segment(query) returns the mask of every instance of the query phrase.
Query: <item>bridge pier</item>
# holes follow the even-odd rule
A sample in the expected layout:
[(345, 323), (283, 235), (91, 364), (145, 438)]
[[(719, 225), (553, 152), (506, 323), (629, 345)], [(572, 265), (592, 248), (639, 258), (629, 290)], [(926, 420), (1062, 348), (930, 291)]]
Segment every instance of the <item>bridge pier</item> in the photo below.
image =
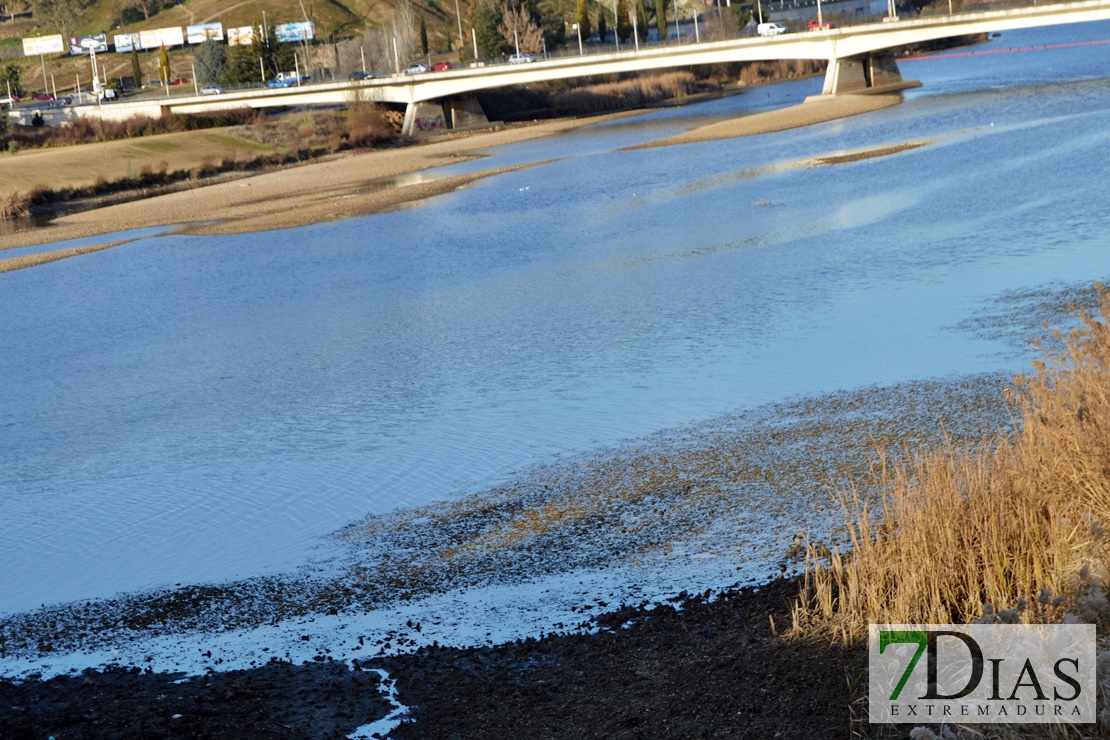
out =
[(477, 98), (471, 95), (443, 99), (442, 101), (426, 101), (407, 104), (402, 134), (406, 136), (437, 130), (462, 128), (485, 124), (489, 122)]
[(829, 63), (822, 92), (826, 95), (890, 92), (920, 86), (920, 82), (903, 80), (892, 50), (879, 50), (864, 55), (832, 59)]

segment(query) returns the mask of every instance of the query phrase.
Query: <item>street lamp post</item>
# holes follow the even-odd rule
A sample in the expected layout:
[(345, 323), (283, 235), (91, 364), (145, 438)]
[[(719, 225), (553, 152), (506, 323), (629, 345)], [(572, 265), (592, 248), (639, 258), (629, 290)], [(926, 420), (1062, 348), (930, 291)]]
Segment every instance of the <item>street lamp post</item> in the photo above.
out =
[(583, 42), (582, 40), (581, 29), (579, 24), (575, 23), (571, 27), (577, 31), (578, 42), (580, 51), (580, 57), (584, 54)]
[(633, 6), (632, 17), (632, 26), (633, 30), (635, 47), (636, 51), (639, 51), (639, 43), (637, 22), (637, 18), (635, 13), (635, 9)]
[[(461, 17), (458, 0), (455, 0), (457, 21), (458, 25), (458, 30), (460, 41), (460, 52), (464, 43), (462, 27), (461, 22)], [(365, 64), (364, 67), (365, 70)]]
[(619, 53), (620, 48), (619, 31), (620, 31), (619, 22), (618, 5), (617, 7), (618, 0), (614, 0), (614, 34), (616, 49)]
[(519, 48), (519, 41), (517, 29), (514, 25), (514, 46), (517, 57), (519, 58), (520, 51)]

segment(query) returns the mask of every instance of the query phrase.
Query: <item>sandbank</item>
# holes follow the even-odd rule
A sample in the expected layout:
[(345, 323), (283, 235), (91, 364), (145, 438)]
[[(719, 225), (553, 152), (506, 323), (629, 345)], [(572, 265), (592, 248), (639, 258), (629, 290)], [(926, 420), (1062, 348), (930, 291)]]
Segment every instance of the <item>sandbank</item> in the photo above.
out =
[[(253, 232), (289, 228), (371, 214), (456, 190), (482, 178), (539, 163), (484, 170), (402, 185), (393, 179), (481, 157), (484, 150), (560, 133), (630, 113), (554, 121), (442, 136), (412, 146), (346, 154), (320, 161), (158, 196), (105, 206), (59, 217), (46, 226), (0, 234), (0, 250), (115, 234), (125, 230), (171, 227), (177, 232), (201, 235)], [(639, 147), (659, 146), (715, 140), (779, 131), (874, 111), (900, 102), (901, 95), (874, 95), (812, 100), (789, 108), (750, 115), (693, 129), (689, 132)], [(33, 259), (0, 259), (0, 272), (44, 263), (110, 245), (42, 252)]]

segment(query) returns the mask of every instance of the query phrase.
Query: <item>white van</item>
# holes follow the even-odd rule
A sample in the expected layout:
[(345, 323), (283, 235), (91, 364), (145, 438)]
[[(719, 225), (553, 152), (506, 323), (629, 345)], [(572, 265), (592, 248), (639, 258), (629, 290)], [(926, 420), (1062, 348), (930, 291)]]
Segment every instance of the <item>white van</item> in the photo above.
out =
[(758, 35), (767, 37), (779, 35), (787, 32), (786, 28), (782, 23), (776, 22), (769, 22), (767, 23), (762, 23), (757, 26), (757, 31)]

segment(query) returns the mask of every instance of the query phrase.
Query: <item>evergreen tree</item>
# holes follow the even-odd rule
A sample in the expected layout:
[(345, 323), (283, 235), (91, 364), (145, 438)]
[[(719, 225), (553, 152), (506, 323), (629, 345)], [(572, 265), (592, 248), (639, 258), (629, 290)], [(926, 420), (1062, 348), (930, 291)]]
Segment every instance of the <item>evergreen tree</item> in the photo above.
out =
[(607, 35), (607, 26), (606, 17), (603, 10), (599, 8), (597, 26), (599, 39), (600, 43), (604, 43)]
[(649, 20), (650, 16), (647, 5), (647, 0), (636, 0), (636, 15), (635, 22), (640, 40), (645, 41), (648, 39), (649, 25)]
[(567, 29), (560, 3), (565, 0), (538, 0), (534, 6), (547, 48), (552, 50), (565, 42)]
[(251, 46), (236, 45), (226, 49), (226, 67), (222, 81), (227, 85), (247, 84), (263, 82), (258, 56), (254, 54)]
[(10, 87), (11, 94), (17, 97), (22, 97), (24, 93), (21, 82), (21, 68), (12, 62), (5, 67), (2, 77), (0, 77), (0, 94), (7, 95)]
[(629, 16), (628, 0), (617, 0), (616, 19), (616, 32), (619, 38), (623, 42), (627, 42), (632, 38), (633, 34)]
[(163, 43), (160, 48), (159, 61), (159, 80), (165, 85), (171, 78), (170, 65), (168, 51)]
[(667, 37), (666, 0), (655, 0), (655, 14), (656, 22), (659, 34), (660, 40), (665, 40)]
[(428, 33), (424, 16), (420, 17), (419, 35), (421, 46), (423, 56), (428, 56), (429, 50)]
[(208, 40), (196, 47), (195, 62), (196, 75), (200, 84), (214, 84), (223, 81), (227, 68), (227, 61), (226, 48), (224, 44), (216, 41)]
[(579, 32), (583, 40), (588, 39), (591, 33), (591, 25), (588, 10), (588, 5), (587, 0), (577, 0), (576, 22), (579, 26)]
[(503, 17), (504, 9), (499, 0), (478, 0), (475, 18), (475, 31), (480, 52), (488, 57), (500, 56), (510, 52), (512, 45), (507, 42), (499, 29)]
[(137, 48), (133, 45), (130, 54), (130, 59), (133, 82), (136, 88), (141, 88), (143, 80), (142, 70)]

